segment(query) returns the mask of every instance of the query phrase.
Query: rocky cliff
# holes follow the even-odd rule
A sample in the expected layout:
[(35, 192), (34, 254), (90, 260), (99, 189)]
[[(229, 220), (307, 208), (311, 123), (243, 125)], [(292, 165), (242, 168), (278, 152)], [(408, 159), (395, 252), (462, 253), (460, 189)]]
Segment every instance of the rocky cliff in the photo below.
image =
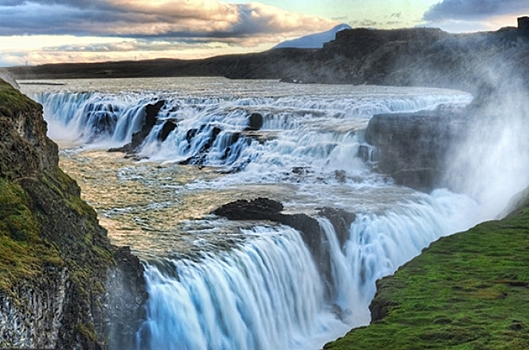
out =
[(454, 153), (454, 145), (463, 144), (470, 128), (476, 123), (475, 111), (470, 108), (450, 109), (441, 107), (434, 111), (425, 111), (414, 113), (400, 113), (375, 115), (369, 122), (365, 134), (365, 141), (377, 148), (375, 163), (376, 170), (392, 177), (397, 184), (407, 186), (422, 191), (429, 192), (435, 188), (449, 186), (444, 181), (443, 176), (447, 167), (445, 163), (450, 162), (450, 155)]
[(59, 64), (30, 67), (16, 67), (8, 69), (19, 79), (56, 78), (92, 78), (178, 76), (222, 76), (239, 79), (280, 79), (299, 82), (430, 86), (456, 88), (477, 94), (501, 86), (511, 84), (511, 79), (504, 79), (509, 73), (520, 72), (514, 77), (527, 77), (529, 72), (529, 34), (522, 21), (522, 28), (505, 28), (495, 32), (485, 32), (469, 34), (450, 34), (434, 28), (419, 28), (392, 30), (374, 30), (362, 28), (339, 31), (335, 40), (327, 44), (321, 49), (276, 49), (253, 54), (221, 56), (200, 60), (170, 60), (172, 59), (84, 64)]
[(127, 249), (111, 246), (105, 231), (99, 224), (95, 211), (81, 200), (79, 186), (58, 167), (58, 147), (46, 136), (47, 126), (42, 116), (42, 107), (23, 95), (0, 79), (0, 347), (80, 349), (100, 349), (112, 346), (111, 335), (123, 344), (132, 344), (136, 323), (141, 317), (141, 306), (146, 296), (143, 286), (142, 271), (139, 261)]

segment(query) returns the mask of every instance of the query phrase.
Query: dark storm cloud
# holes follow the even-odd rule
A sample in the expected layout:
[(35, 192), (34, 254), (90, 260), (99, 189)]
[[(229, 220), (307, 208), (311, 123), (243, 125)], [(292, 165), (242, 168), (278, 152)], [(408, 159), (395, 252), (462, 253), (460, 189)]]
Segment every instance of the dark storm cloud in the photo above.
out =
[(458, 20), (483, 19), (485, 18), (510, 14), (519, 15), (529, 11), (529, 1), (525, 0), (443, 0), (443, 1), (431, 7), (424, 15), (423, 20), (434, 22), (453, 19)]

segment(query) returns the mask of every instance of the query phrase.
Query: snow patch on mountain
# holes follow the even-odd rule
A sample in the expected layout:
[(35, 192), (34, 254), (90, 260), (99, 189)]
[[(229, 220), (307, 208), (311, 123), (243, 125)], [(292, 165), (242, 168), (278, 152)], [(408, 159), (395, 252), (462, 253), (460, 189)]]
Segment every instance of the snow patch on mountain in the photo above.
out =
[(273, 47), (273, 49), (284, 48), (295, 48), (314, 49), (323, 48), (324, 43), (334, 40), (337, 32), (348, 29), (352, 29), (349, 25), (345, 24), (340, 24), (328, 31), (312, 34), (295, 39), (282, 42), (277, 45)]

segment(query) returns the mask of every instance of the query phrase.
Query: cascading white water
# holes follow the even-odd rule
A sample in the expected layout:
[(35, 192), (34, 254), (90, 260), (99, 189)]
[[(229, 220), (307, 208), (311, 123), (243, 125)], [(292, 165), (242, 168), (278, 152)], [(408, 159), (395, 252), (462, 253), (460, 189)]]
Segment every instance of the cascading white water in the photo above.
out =
[[(31, 96), (42, 103), (52, 138), (76, 142), (84, 149), (102, 149), (125, 145), (142, 126), (146, 106), (160, 100), (166, 101), (158, 114), (158, 121), (139, 149), (139, 156), (149, 158), (142, 163), (120, 161), (100, 153), (62, 152), (63, 160), (78, 177), (85, 193), (95, 193), (87, 199), (98, 208), (112, 238), (116, 231), (125, 232), (118, 241), (131, 247), (143, 258), (149, 295), (146, 318), (137, 334), (139, 349), (314, 349), (343, 334), (350, 328), (368, 323), (370, 319), (368, 305), (375, 292), (375, 280), (391, 273), (437, 238), (467, 228), (476, 222), (476, 204), (470, 199), (440, 189), (428, 195), (397, 187), (380, 174), (372, 173), (357, 155), (362, 141), (362, 131), (373, 114), (414, 111), (433, 108), (444, 103), (469, 103), (470, 96), (459, 92), (431, 89), (409, 90), (383, 87), (297, 86), (266, 82), (235, 82), (213, 79), (164, 80), (164, 92), (151, 85), (139, 90), (121, 87), (105, 91), (94, 91), (92, 81), (70, 91), (30, 92)], [(328, 250), (330, 274), (324, 273), (302, 238), (303, 234), (289, 227), (257, 223), (234, 226), (223, 219), (210, 218), (200, 221), (208, 211), (194, 217), (193, 206), (203, 205), (213, 209), (233, 199), (271, 196), (284, 202), (287, 212), (315, 214), (316, 208), (327, 206), (343, 209), (357, 214), (345, 243), (341, 244), (330, 220), (318, 216), (322, 245)], [(253, 112), (263, 114), (263, 125), (258, 132), (247, 132), (248, 118)], [(159, 136), (165, 123), (169, 121), (177, 125), (163, 142)], [(178, 166), (184, 161), (216, 170)]]
[(313, 333), (321, 332), (316, 315), (323, 312), (323, 290), (321, 281), (313, 261), (298, 232), (288, 227), (271, 228), (255, 227), (252, 234), (260, 234), (259, 239), (255, 239), (232, 252), (205, 256), (199, 263), (186, 260), (171, 261), (175, 270), (165, 274), (153, 266), (148, 266), (146, 274), (150, 298), (147, 306), (148, 316), (141, 333), (149, 335), (140, 342), (142, 348), (158, 349), (281, 349), (285, 344), (294, 345)]
[(321, 239), (327, 241), (331, 262), (331, 296), (325, 296), (324, 282), (308, 249), (297, 231), (288, 227), (256, 227), (246, 233), (254, 238), (232, 251), (205, 255), (200, 261), (170, 260), (169, 266), (162, 269), (148, 263), (146, 273), (149, 296), (147, 307), (147, 318), (138, 335), (141, 349), (317, 349), (330, 339), (343, 335), (351, 327), (367, 324), (370, 319), (368, 305), (374, 294), (376, 280), (395, 271), (396, 268), (416, 255), (431, 242), (458, 229), (466, 229), (472, 222), (471, 218), (455, 217), (475, 206), (471, 200), (454, 201), (454, 195), (446, 191), (439, 191), (430, 198), (425, 197), (417, 203), (406, 203), (399, 209), (379, 215), (360, 215), (351, 226), (349, 239), (341, 247), (333, 226), (327, 218), (319, 218), (322, 234)]
[[(166, 102), (158, 116), (160, 120), (142, 146), (141, 155), (156, 160), (180, 161), (197, 154), (210, 139), (214, 128), (221, 129), (206, 155), (205, 165), (220, 165), (247, 164), (261, 154), (270, 152), (281, 159), (288, 155), (299, 161), (301, 156), (312, 154), (317, 158), (326, 158), (338, 144), (351, 144), (352, 131), (364, 128), (369, 118), (376, 113), (409, 112), (433, 108), (444, 103), (469, 103), (469, 95), (448, 92), (439, 93), (436, 89), (435, 93), (417, 95), (389, 94), (382, 98), (376, 94), (355, 94), (330, 98), (326, 96), (280, 96), (276, 97), (242, 96), (220, 98), (208, 96), (184, 96), (173, 93), (125, 93), (113, 94), (94, 92), (40, 92), (30, 94), (34, 99), (43, 104), (46, 119), (50, 124), (50, 136), (55, 139), (80, 140), (83, 144), (90, 143), (94, 147), (106, 148), (123, 144), (130, 141), (133, 133), (140, 130), (144, 119), (146, 105), (161, 100)], [(242, 138), (238, 136), (246, 127), (248, 115), (252, 110), (264, 114), (264, 124), (262, 129), (273, 134), (264, 146), (254, 139)], [(175, 120), (179, 126), (161, 143), (157, 137), (165, 120)], [(273, 131), (281, 131), (280, 137), (274, 141)], [(277, 159), (271, 159), (268, 165), (277, 163)], [(335, 153), (352, 151), (338, 149)]]

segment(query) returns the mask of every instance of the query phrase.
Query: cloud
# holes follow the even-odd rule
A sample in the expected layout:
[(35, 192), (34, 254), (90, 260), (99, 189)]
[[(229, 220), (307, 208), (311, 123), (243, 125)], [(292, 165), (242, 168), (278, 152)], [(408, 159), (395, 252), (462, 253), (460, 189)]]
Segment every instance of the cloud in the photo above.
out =
[(445, 0), (433, 6), (424, 14), (423, 19), (429, 22), (439, 22), (449, 20), (485, 20), (488, 18), (507, 15), (521, 15), (529, 11), (529, 2), (525, 0)]
[(251, 35), (268, 35), (272, 34), (293, 35), (330, 29), (336, 23), (330, 20), (289, 12), (273, 7), (257, 3), (241, 4), (230, 4), (215, 0), (40, 0), (4, 0), (0, 5), (0, 32), (4, 35), (61, 35), (70, 34), (82, 36), (87, 35), (130, 37), (243, 37)]
[[(0, 0), (0, 65), (34, 64), (79, 61), (116, 60), (138, 58), (172, 57), (177, 58), (200, 58), (223, 54), (266, 50), (281, 41), (332, 28), (338, 22), (331, 20), (287, 11), (259, 3), (234, 4), (216, 0), (7, 0)], [(19, 42), (32, 46), (21, 48)], [(58, 43), (54, 38), (63, 40)]]

